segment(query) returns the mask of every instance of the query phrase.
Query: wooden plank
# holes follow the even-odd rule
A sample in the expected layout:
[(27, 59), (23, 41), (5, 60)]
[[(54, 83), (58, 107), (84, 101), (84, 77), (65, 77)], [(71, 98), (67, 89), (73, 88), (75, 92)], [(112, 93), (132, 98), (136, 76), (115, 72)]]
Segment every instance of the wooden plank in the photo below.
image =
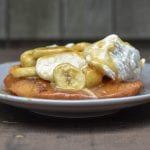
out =
[(107, 35), (107, 34), (111, 33), (112, 24), (111, 19), (111, 0), (68, 0), (64, 0), (64, 37), (67, 38), (95, 38)]
[(150, 10), (150, 1), (148, 0), (116, 0), (116, 28), (116, 32), (120, 34), (123, 37), (134, 39), (143, 39), (150, 38), (150, 16), (149, 18)]
[(0, 38), (1, 40), (5, 40), (7, 35), (6, 30), (6, 1), (4, 0), (0, 0)]
[(19, 0), (21, 1), (15, 0), (11, 0), (9, 1), (10, 5), (10, 13), (9, 11), (10, 17), (10, 38), (13, 39), (45, 39), (58, 38), (60, 34), (59, 33), (59, 0), (52, 1), (46, 0), (39, 1), (35, 0)]

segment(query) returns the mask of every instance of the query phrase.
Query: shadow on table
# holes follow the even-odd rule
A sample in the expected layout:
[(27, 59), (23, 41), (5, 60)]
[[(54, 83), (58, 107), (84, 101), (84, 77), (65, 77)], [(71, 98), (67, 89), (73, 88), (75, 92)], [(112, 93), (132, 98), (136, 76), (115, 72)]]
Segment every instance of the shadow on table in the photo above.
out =
[(26, 110), (13, 107), (4, 104), (0, 104), (0, 124), (6, 125), (7, 126), (11, 125), (14, 128), (21, 129), (19, 130), (25, 129), (29, 129), (33, 131), (38, 131), (47, 130), (52, 130), (64, 132), (85, 132), (91, 130), (93, 131), (91, 132), (97, 132), (102, 131), (100, 132), (110, 131), (110, 132), (123, 130), (125, 129), (129, 129), (137, 127), (149, 126), (150, 124), (150, 104), (147, 104), (127, 109), (125, 109), (115, 114), (110, 115), (97, 118), (76, 119), (69, 119), (59, 118), (49, 117), (37, 115), (31, 112)]

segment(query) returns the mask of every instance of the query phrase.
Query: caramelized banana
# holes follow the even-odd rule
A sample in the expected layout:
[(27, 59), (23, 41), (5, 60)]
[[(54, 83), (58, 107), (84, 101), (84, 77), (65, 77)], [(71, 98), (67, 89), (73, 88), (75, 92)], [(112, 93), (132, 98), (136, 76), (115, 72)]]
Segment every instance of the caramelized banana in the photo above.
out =
[(28, 67), (35, 66), (36, 62), (36, 61), (33, 57), (33, 50), (27, 50), (29, 51), (25, 51), (24, 54), (23, 52), (20, 58), (21, 65), (24, 67)]
[(30, 77), (38, 75), (37, 74), (35, 68), (36, 67), (14, 67), (10, 70), (10, 74), (14, 75), (12, 76), (16, 78), (25, 77)]
[(68, 51), (72, 51), (68, 48), (64, 48), (66, 47), (57, 46), (59, 47), (44, 47), (38, 48), (31, 50), (29, 50), (23, 53), (20, 58), (21, 64), (23, 67), (28, 67), (35, 66), (36, 62), (36, 60), (40, 57), (44, 56), (51, 55), (64, 52)]
[(36, 48), (32, 50), (29, 50), (23, 53), (20, 58), (21, 64), (24, 67), (28, 67), (35, 66), (36, 62), (37, 59), (43, 56), (51, 55), (60, 53), (65, 52), (81, 52), (87, 47), (91, 44), (86, 42), (82, 42), (80, 43), (74, 44), (73, 46), (67, 47), (63, 46), (49, 47), (44, 47)]
[(54, 80), (56, 84), (59, 88), (66, 89), (72, 89), (79, 90), (83, 88), (84, 88), (85, 84), (85, 76), (82, 71), (77, 68), (74, 66), (68, 63), (63, 63), (65, 64), (61, 64), (57, 66), (54, 70)]
[(91, 45), (90, 43), (86, 42), (83, 42), (75, 44), (69, 48), (73, 49), (75, 51), (79, 52), (83, 52), (84, 49)]
[(93, 68), (87, 67), (89, 68), (85, 68), (83, 72), (85, 73), (86, 83), (86, 87), (90, 88), (91, 87), (97, 86), (102, 80), (103, 75)]

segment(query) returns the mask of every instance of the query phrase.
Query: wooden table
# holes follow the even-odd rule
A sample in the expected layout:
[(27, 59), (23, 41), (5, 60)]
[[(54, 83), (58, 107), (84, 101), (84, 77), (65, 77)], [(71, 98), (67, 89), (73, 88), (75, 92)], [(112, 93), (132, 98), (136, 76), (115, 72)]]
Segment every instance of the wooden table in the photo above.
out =
[[(54, 150), (80, 150), (120, 150), (150, 150), (150, 104), (147, 104), (123, 110), (115, 114), (103, 117), (98, 118), (86, 119), (67, 119), (47, 117), (39, 116), (29, 111), (9, 106), (4, 104), (0, 104), (0, 150)], [(23, 49), (23, 48), (9, 48), (0, 50), (0, 63), (9, 61), (18, 60), (19, 56)], [(150, 62), (150, 51), (148, 50), (149, 47), (144, 48), (144, 45), (139, 46), (142, 50), (142, 56), (146, 57), (148, 62)]]

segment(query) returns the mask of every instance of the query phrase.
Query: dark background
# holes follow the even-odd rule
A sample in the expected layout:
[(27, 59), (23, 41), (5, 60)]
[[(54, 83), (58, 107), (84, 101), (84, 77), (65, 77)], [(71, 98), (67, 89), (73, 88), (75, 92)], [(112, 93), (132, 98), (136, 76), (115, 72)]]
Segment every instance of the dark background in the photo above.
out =
[[(150, 43), (150, 0), (0, 0), (0, 63), (19, 60), (20, 53), (29, 48), (47, 45), (56, 43), (60, 44), (64, 44), (71, 41), (75, 42), (82, 41), (94, 41), (102, 38), (111, 33), (117, 33), (124, 39), (130, 42), (141, 51), (141, 56), (145, 58), (148, 64), (150, 61)], [(0, 103), (0, 150), (81, 150), (121, 150), (150, 150), (150, 104), (141, 105), (136, 107), (126, 109), (111, 115), (98, 118), (76, 119), (70, 119), (47, 117), (37, 115), (30, 111), (13, 107), (11, 106)]]
[(12, 47), (12, 45), (18, 45), (22, 44), (28, 47), (33, 46), (33, 47), (47, 45), (45, 44), (57, 43), (62, 44), (71, 41), (77, 42), (81, 40), (88, 41), (92, 41), (100, 39), (109, 34), (114, 33), (118, 34), (124, 39), (134, 43), (144, 42), (148, 43), (150, 39), (150, 0), (0, 0), (0, 45), (6, 47)]

